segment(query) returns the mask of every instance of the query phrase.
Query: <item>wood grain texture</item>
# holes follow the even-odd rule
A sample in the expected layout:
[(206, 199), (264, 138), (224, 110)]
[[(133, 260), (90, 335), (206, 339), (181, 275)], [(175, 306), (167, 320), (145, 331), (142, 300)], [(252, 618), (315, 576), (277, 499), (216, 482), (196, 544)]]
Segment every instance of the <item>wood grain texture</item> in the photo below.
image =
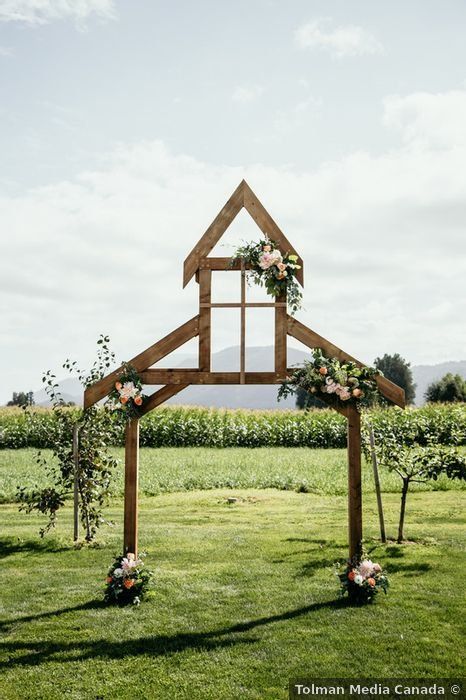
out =
[[(232, 260), (232, 258), (224, 257), (204, 257), (199, 260), (199, 270), (204, 269), (209, 269), (213, 271), (237, 271), (241, 270), (241, 265), (242, 261), (240, 259)], [(245, 263), (245, 269), (249, 270), (254, 267), (249, 263)]]
[(125, 485), (124, 508), (124, 538), (123, 549), (124, 553), (133, 552), (137, 557), (138, 543), (138, 495), (139, 449), (139, 421), (135, 418), (126, 424), (125, 443)]
[[(240, 372), (203, 372), (198, 370), (186, 369), (149, 369), (141, 373), (141, 379), (143, 384), (152, 385), (193, 384), (197, 385), (234, 384), (240, 384)], [(273, 372), (245, 372), (245, 384), (278, 384), (286, 378), (286, 373), (280, 374)]]
[(296, 277), (300, 284), (304, 284), (303, 260), (294, 247), (289, 241), (246, 182), (244, 184), (244, 206), (250, 215), (257, 224), (264, 234), (277, 243), (282, 253), (290, 253), (298, 256), (298, 264), (301, 265), (301, 269), (297, 271)]
[(243, 207), (244, 203), (244, 191), (245, 181), (243, 180), (232, 195), (184, 261), (183, 287), (185, 287), (194, 275), (199, 267), (199, 262), (200, 258), (207, 256), (218, 242), (223, 234)]
[(200, 307), (199, 316), (199, 370), (209, 372), (211, 368), (211, 308), (208, 306), (211, 302), (212, 272), (209, 270), (199, 270), (199, 303)]
[(172, 384), (174, 385), (165, 386), (152, 394), (145, 402), (140, 411), (140, 415), (143, 416), (186, 388), (189, 384)]
[(246, 302), (246, 275), (244, 261), (241, 261), (241, 290), (240, 333), (240, 384), (245, 384), (245, 375), (246, 353), (246, 310), (245, 306)]
[[(288, 334), (301, 342), (310, 348), (321, 348), (327, 356), (337, 358), (341, 361), (352, 361), (362, 368), (364, 364), (312, 330), (292, 317), (288, 315)], [(384, 377), (375, 377), (378, 387), (382, 395), (390, 401), (399, 406), (404, 408), (406, 404), (405, 399), (405, 393), (403, 389)]]
[(277, 298), (277, 304), (275, 307), (275, 336), (274, 349), (275, 373), (286, 373), (287, 361), (287, 319), (288, 317), (286, 305), (286, 294), (284, 294)]
[[(129, 363), (140, 373), (175, 350), (189, 340), (197, 336), (199, 331), (199, 316), (197, 315), (181, 326), (130, 360)], [(111, 391), (121, 372), (121, 367), (114, 371), (102, 379), (86, 389), (84, 393), (84, 408), (87, 408), (105, 397)]]
[(350, 559), (354, 558), (359, 561), (362, 551), (362, 499), (361, 476), (361, 425), (360, 414), (355, 406), (350, 406), (348, 413), (348, 513), (349, 535), (349, 555)]

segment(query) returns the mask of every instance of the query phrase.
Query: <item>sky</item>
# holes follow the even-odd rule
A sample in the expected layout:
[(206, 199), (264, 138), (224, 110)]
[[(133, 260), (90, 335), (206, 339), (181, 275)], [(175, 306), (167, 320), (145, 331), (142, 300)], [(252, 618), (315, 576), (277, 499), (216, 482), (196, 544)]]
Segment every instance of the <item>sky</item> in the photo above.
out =
[[(0, 358), (3, 370), (0, 403), (5, 403), (14, 391), (38, 390), (44, 369), (65, 377), (61, 365), (68, 356), (86, 368), (93, 362), (98, 334), (108, 333), (119, 361), (127, 360), (197, 313), (197, 284), (182, 289), (182, 261), (244, 177), (303, 258), (305, 269), (304, 308), (296, 317), (360, 360), (370, 363), (381, 354), (399, 352), (414, 365), (465, 359), (466, 85), (465, 3), (461, 0), (376, 3), (370, 1), (238, 0), (234, 3), (205, 0), (0, 0)], [(241, 240), (257, 240), (258, 229), (243, 211), (226, 234), (222, 255), (228, 255)], [(215, 349), (237, 344), (237, 320), (225, 313), (214, 330)], [(248, 321), (248, 343), (269, 345), (268, 321), (253, 313)], [(214, 293), (224, 297), (229, 285), (214, 281)]]

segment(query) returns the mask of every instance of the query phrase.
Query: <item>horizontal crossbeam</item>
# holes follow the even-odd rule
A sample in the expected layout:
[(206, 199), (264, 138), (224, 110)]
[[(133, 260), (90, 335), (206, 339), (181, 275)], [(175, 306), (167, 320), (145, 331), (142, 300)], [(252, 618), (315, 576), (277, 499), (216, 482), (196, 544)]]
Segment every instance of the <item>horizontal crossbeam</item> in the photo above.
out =
[[(205, 372), (194, 369), (148, 369), (140, 374), (142, 383), (147, 385), (196, 384), (214, 385), (217, 384), (231, 385), (240, 384), (241, 372)], [(286, 379), (286, 375), (273, 372), (244, 372), (244, 384), (276, 384)]]
[(287, 303), (277, 302), (226, 302), (224, 303), (200, 303), (200, 308), (266, 308), (287, 307)]

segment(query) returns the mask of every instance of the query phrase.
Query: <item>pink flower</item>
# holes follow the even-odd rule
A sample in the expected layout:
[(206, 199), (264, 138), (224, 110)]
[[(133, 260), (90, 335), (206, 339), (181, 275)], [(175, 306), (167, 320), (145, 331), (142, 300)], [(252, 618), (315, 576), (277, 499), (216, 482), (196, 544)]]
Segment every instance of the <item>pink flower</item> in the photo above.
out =
[(367, 560), (363, 560), (359, 566), (359, 571), (361, 575), (365, 579), (369, 577), (373, 573), (374, 569), (374, 565), (372, 561), (365, 559)]
[(267, 252), (264, 252), (259, 258), (259, 267), (264, 270), (269, 269), (274, 263), (274, 259), (271, 253)]
[(377, 563), (374, 563), (373, 567), (373, 571), (376, 573), (380, 573), (382, 570), (381, 566)]
[(266, 252), (271, 252), (271, 246), (267, 244), (263, 246), (263, 251)]
[(282, 272), (286, 269), (287, 265), (285, 263), (281, 262), (280, 261), (277, 265), (277, 268)]
[(132, 571), (130, 570), (136, 567), (137, 567), (137, 563), (135, 559), (124, 558), (122, 561), (121, 567), (125, 572)]

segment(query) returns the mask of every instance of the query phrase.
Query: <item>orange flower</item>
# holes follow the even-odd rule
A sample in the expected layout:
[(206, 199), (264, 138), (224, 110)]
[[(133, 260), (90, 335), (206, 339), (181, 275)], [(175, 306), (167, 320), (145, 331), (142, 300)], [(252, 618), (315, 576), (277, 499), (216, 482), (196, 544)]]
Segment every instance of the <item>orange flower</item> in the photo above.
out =
[(124, 396), (122, 396), (120, 397), (120, 401), (122, 404), (126, 404), (128, 402), (128, 398)]
[(354, 388), (352, 392), (353, 396), (357, 398), (360, 397), (361, 397), (362, 393), (363, 393), (361, 389), (357, 388)]
[(120, 383), (118, 380), (115, 384), (115, 388), (119, 391), (122, 387), (121, 381)]
[(372, 587), (375, 587), (376, 583), (375, 579), (373, 578), (368, 578), (367, 580), (368, 584)]
[(129, 589), (134, 586), (134, 580), (130, 579), (125, 579), (125, 580), (123, 584), (126, 589)]
[(353, 581), (355, 577), (355, 573), (354, 571), (350, 571), (348, 574), (348, 579), (351, 581)]
[(112, 578), (111, 576), (107, 576), (106, 578), (106, 582), (107, 584), (111, 583), (113, 579)]
[(319, 369), (319, 373), (322, 375), (326, 375), (328, 373), (328, 369), (325, 367), (320, 367)]
[(143, 400), (141, 396), (136, 396), (134, 400), (134, 403), (139, 406), (143, 403)]

